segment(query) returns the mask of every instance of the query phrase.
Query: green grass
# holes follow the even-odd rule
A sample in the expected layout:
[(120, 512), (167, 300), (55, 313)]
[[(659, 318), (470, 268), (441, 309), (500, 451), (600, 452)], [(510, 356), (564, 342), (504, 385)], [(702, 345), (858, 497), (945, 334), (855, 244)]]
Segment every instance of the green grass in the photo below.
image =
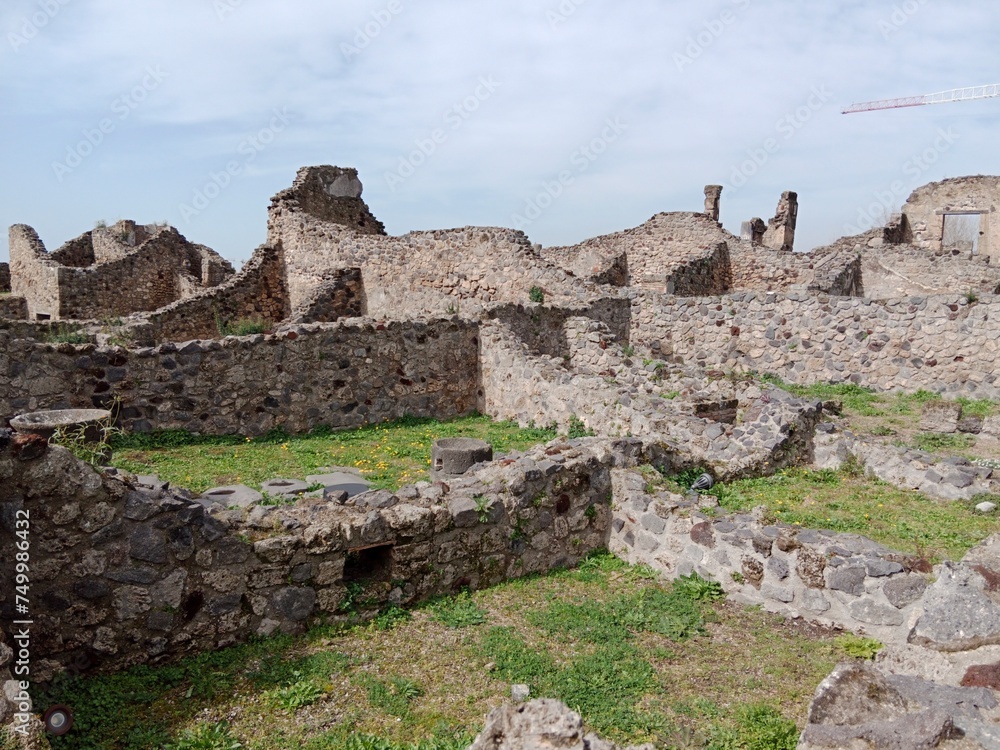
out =
[(272, 478), (303, 478), (328, 465), (355, 467), (376, 488), (395, 489), (404, 484), (429, 479), (431, 445), (434, 440), (445, 437), (471, 437), (483, 439), (492, 444), (496, 453), (520, 450), (554, 439), (558, 433), (549, 429), (523, 429), (510, 422), (494, 422), (487, 417), (477, 415), (446, 422), (412, 418), (345, 431), (318, 429), (306, 435), (291, 436), (279, 431), (262, 437), (220, 436), (200, 436), (178, 431), (118, 436), (113, 441), (113, 465), (138, 474), (156, 474), (162, 480), (200, 492), (215, 486), (240, 483), (254, 486)]
[(937, 433), (919, 433), (913, 437), (913, 445), (922, 450), (932, 453), (944, 451), (952, 452), (968, 450), (975, 442), (975, 438), (971, 435), (960, 433), (949, 434)]
[[(644, 567), (631, 567), (605, 553), (591, 556), (577, 569), (512, 581), (488, 590), (458, 596), (450, 609), (439, 600), (419, 608), (387, 630), (373, 623), (348, 627), (318, 626), (299, 639), (281, 635), (156, 667), (136, 667), (116, 675), (66, 679), (35, 699), (40, 708), (58, 702), (72, 706), (77, 722), (69, 736), (52, 739), (54, 750), (167, 747), (182, 748), (310, 749), (451, 750), (467, 746), (492, 707), (509, 699), (511, 683), (528, 683), (534, 696), (558, 697), (582, 713), (588, 728), (620, 743), (655, 742), (661, 747), (682, 746), (685, 737), (700, 736), (717, 748), (782, 748), (802, 724), (813, 690), (843, 652), (830, 636), (800, 628), (756, 609), (744, 609), (718, 601), (718, 585), (695, 577), (664, 585)], [(479, 615), (459, 629), (439, 620), (439, 612), (471, 609)]]
[(727, 510), (745, 512), (756, 506), (765, 506), (767, 519), (805, 527), (861, 534), (897, 550), (927, 556), (931, 559), (958, 559), (967, 551), (991, 534), (1000, 531), (1000, 519), (975, 513), (974, 506), (980, 500), (940, 502), (913, 491), (902, 490), (883, 482), (843, 472), (787, 469), (772, 476), (740, 480), (715, 486), (709, 493), (718, 496), (721, 506)]

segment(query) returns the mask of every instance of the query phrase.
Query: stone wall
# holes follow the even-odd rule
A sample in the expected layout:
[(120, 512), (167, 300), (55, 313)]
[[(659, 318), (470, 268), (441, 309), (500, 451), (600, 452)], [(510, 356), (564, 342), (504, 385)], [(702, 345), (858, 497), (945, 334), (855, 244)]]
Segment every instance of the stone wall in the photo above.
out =
[(284, 261), (281, 249), (261, 245), (237, 275), (192, 297), (168, 305), (150, 314), (129, 322), (122, 334), (134, 339), (138, 344), (149, 346), (165, 342), (221, 338), (220, 325), (231, 324), (241, 320), (254, 320), (274, 327), (289, 315), (288, 296), (284, 284)]
[[(547, 301), (560, 303), (581, 302), (594, 296), (594, 287), (543, 261), (522, 231), (491, 227), (473, 227), (412, 233), (396, 238), (358, 231), (343, 220), (336, 199), (319, 189), (311, 191), (309, 200), (302, 200), (296, 187), (276, 195), (268, 212), (268, 243), (283, 246), (290, 305), (295, 308), (307, 303), (331, 277), (346, 268), (361, 268), (366, 314), (377, 318), (396, 319), (458, 312), (464, 316), (476, 316), (487, 303), (496, 302), (527, 303), (532, 289), (538, 287)], [(298, 180), (311, 185), (313, 171), (322, 176), (335, 167), (316, 167), (300, 171)], [(362, 206), (360, 198), (343, 198)], [(323, 202), (335, 201), (330, 207)]]
[(864, 253), (864, 271), (866, 296), (875, 299), (883, 299), (963, 292), (976, 295), (987, 294), (1000, 294), (1000, 264), (990, 263), (987, 256), (974, 256), (967, 252), (936, 250), (908, 245), (885, 245)]
[(120, 400), (120, 425), (128, 431), (180, 428), (199, 433), (258, 435), (278, 427), (300, 433), (322, 424), (335, 428), (355, 427), (407, 415), (448, 418), (476, 411), (478, 400), (478, 325), (470, 322), (451, 320), (382, 323), (352, 319), (338, 323), (288, 327), (277, 334), (171, 344), (132, 350), (81, 345), (47, 345), (13, 337), (6, 329), (0, 329), (0, 414), (7, 416), (36, 409), (106, 406)]
[[(374, 491), (353, 497), (347, 504), (306, 496), (291, 506), (228, 510), (214, 503), (193, 501), (185, 491), (150, 490), (114, 476), (98, 474), (63, 449), (30, 439), (0, 437), (0, 475), (5, 477), (0, 506), (0, 560), (5, 570), (14, 570), (14, 516), (30, 517), (32, 653), (32, 680), (45, 681), (67, 666), (81, 672), (114, 670), (189, 652), (215, 650), (259, 633), (298, 632), (321, 617), (329, 621), (346, 621), (354, 607), (368, 618), (390, 603), (408, 605), (438, 594), (496, 584), (504, 580), (573, 564), (591, 551), (605, 547), (611, 520), (610, 468), (617, 459), (608, 446), (586, 448), (563, 442), (502, 459), (449, 483), (407, 485), (396, 492)], [(12, 619), (13, 576), (6, 576), (0, 587), (3, 616)], [(347, 585), (363, 588), (363, 595), (347, 599)]]
[(997, 206), (1000, 201), (1000, 176), (979, 176), (953, 178), (928, 184), (917, 189), (909, 196), (903, 210), (909, 226), (913, 245), (933, 251), (941, 250), (944, 230), (945, 215), (951, 213), (980, 213), (979, 254), (990, 258), (994, 264), (1000, 262), (1000, 219), (996, 217)]
[(500, 321), (524, 343), (533, 354), (559, 358), (566, 358), (570, 352), (565, 327), (569, 318), (583, 317), (603, 323), (609, 330), (612, 337), (620, 343), (627, 343), (630, 330), (631, 302), (626, 298), (607, 297), (586, 305), (563, 307), (539, 304), (500, 304), (487, 306), (485, 313), (487, 319)]
[(821, 295), (747, 292), (715, 297), (684, 299), (636, 294), (632, 317), (631, 343), (661, 357), (672, 357), (691, 364), (775, 373), (792, 383), (851, 382), (881, 390), (914, 390), (922, 388), (948, 394), (997, 399), (1000, 395), (1000, 386), (994, 364), (1000, 349), (1000, 298), (985, 295), (974, 303), (958, 294), (881, 301)]
[(28, 311), (27, 300), (22, 297), (11, 295), (0, 295), (0, 319), (17, 320), (27, 320), (28, 316)]
[(289, 323), (333, 322), (341, 318), (362, 317), (367, 313), (367, 307), (360, 267), (330, 270), (327, 279), (316, 288), (311, 298), (301, 304), (289, 317)]
[(9, 263), (0, 263), (0, 293), (11, 293), (11, 280)]
[[(811, 459), (813, 430), (820, 416), (819, 404), (802, 401), (774, 387), (764, 391), (755, 384), (675, 370), (663, 362), (640, 365), (627, 356), (608, 328), (589, 318), (568, 318), (565, 324), (569, 349), (563, 358), (534, 354), (510, 328), (498, 321), (482, 325), (481, 363), (482, 411), (496, 418), (511, 420), (523, 425), (556, 425), (567, 431), (575, 421), (598, 436), (641, 436), (671, 452), (685, 466), (705, 466), (719, 479), (772, 473), (784, 466)], [(712, 416), (730, 409), (732, 418), (724, 422)]]
[(851, 247), (836, 246), (818, 249), (808, 253), (795, 253), (777, 250), (748, 242), (741, 241), (730, 244), (730, 253), (732, 278), (731, 289), (736, 290), (773, 291), (787, 290), (791, 288), (848, 296), (861, 296), (863, 290), (861, 264), (858, 252)]
[(886, 641), (898, 639), (897, 629), (920, 614), (919, 601), (929, 583), (922, 573), (930, 573), (929, 564), (878, 545), (865, 537), (765, 521), (752, 515), (707, 513), (715, 499), (710, 497), (687, 497), (664, 490), (648, 493), (646, 479), (636, 471), (616, 469), (613, 474), (615, 504), (613, 529), (608, 549), (633, 564), (648, 564), (669, 578), (694, 573), (720, 582), (733, 601), (762, 605), (768, 610), (867, 633)]
[[(12, 292), (26, 298), (30, 317), (89, 319), (123, 316), (136, 311), (154, 310), (200, 290), (207, 284), (217, 283), (232, 273), (232, 266), (208, 248), (190, 243), (172, 227), (159, 227), (151, 234), (129, 222), (121, 222), (113, 227), (99, 228), (85, 234), (49, 254), (33, 229), (24, 225), (14, 225), (10, 230)], [(143, 240), (134, 247), (128, 243)], [(95, 254), (95, 241), (100, 252)]]
[(769, 220), (762, 238), (762, 244), (772, 249), (784, 252), (791, 252), (794, 248), (795, 231), (797, 223), (798, 208), (797, 193), (790, 191), (784, 191), (780, 197), (775, 216)]
[(43, 244), (34, 229), (26, 225), (18, 224), (10, 227), (8, 236), (10, 260), (11, 282), (11, 290), (14, 295), (24, 297), (27, 301), (29, 316), (33, 319), (42, 318), (59, 318), (59, 273), (60, 265), (49, 257)]

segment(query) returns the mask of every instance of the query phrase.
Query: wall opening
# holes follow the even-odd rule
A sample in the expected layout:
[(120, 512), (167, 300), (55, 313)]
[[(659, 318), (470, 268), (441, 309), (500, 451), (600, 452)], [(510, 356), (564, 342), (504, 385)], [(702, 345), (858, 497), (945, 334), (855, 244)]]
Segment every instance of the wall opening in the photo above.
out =
[(959, 213), (945, 213), (943, 217), (942, 249), (948, 251), (978, 255), (981, 232), (982, 214), (977, 212), (961, 212)]
[(385, 544), (349, 551), (346, 558), (343, 577), (344, 583), (388, 579), (392, 563), (392, 556), (393, 544)]

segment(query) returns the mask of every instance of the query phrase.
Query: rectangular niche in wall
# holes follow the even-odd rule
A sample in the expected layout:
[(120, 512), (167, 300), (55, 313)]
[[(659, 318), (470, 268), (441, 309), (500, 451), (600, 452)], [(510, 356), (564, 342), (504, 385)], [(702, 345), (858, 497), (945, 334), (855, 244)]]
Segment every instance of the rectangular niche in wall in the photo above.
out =
[(392, 556), (393, 544), (382, 544), (348, 551), (345, 563), (343, 578), (345, 583), (354, 582), (380, 580), (388, 580), (392, 564)]
[(980, 248), (982, 214), (978, 212), (943, 213), (942, 250), (978, 255)]

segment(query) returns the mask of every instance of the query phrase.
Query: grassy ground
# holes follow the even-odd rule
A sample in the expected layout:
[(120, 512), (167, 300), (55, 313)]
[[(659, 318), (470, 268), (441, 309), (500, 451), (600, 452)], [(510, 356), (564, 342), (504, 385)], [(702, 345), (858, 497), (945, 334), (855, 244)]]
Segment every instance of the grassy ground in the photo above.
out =
[(254, 486), (273, 478), (301, 479), (325, 467), (336, 466), (355, 467), (376, 488), (396, 489), (401, 485), (428, 478), (432, 442), (441, 437), (471, 437), (484, 439), (493, 445), (495, 453), (519, 450), (556, 438), (556, 431), (543, 429), (521, 429), (512, 423), (497, 423), (484, 416), (472, 416), (447, 422), (413, 418), (346, 431), (317, 430), (307, 435), (294, 436), (278, 433), (259, 438), (200, 436), (178, 431), (120, 436), (114, 440), (113, 465), (138, 474), (156, 474), (162, 480), (200, 492), (212, 487), (240, 483)]
[[(842, 424), (856, 433), (897, 445), (916, 448), (944, 456), (958, 456), (995, 462), (1000, 468), (1000, 441), (984, 436), (960, 433), (945, 434), (929, 432), (919, 429), (922, 406), (929, 402), (943, 400), (941, 395), (920, 389), (914, 393), (880, 394), (853, 384), (818, 384), (802, 386), (785, 383), (776, 377), (765, 376), (764, 380), (771, 382), (796, 395), (807, 397), (842, 401), (843, 407)], [(984, 417), (1000, 413), (1000, 404), (987, 400), (974, 400), (959, 398), (965, 417), (975, 416)]]
[[(710, 492), (717, 496), (723, 509), (731, 511), (748, 511), (756, 506), (765, 506), (767, 519), (811, 528), (861, 534), (892, 548), (937, 561), (943, 558), (958, 560), (969, 549), (993, 533), (1000, 532), (1000, 517), (976, 513), (973, 506), (981, 500), (942, 502), (929, 498), (917, 492), (899, 489), (889, 484), (844, 472), (797, 469), (788, 469), (769, 477), (740, 480), (715, 486)], [(653, 477), (655, 469), (646, 472)]]
[(582, 713), (589, 727), (622, 742), (656, 741), (663, 748), (707, 747), (716, 749), (792, 750), (814, 688), (853, 644), (758, 611), (721, 603), (719, 585), (695, 578), (664, 586), (648, 569), (630, 567), (606, 553), (587, 559), (578, 569), (510, 582), (491, 589), (434, 602), (410, 613), (392, 609), (375, 622), (338, 630), (320, 627), (299, 640), (282, 635), (155, 668), (138, 667), (113, 676), (71, 680), (36, 698), (40, 708), (57, 701), (72, 706), (78, 724), (68, 736), (54, 741), (53, 748), (245, 748), (249, 750), (394, 748), (420, 742), (425, 749), (464, 747), (492, 708), (508, 700), (512, 683), (529, 683), (534, 694), (561, 698)]

